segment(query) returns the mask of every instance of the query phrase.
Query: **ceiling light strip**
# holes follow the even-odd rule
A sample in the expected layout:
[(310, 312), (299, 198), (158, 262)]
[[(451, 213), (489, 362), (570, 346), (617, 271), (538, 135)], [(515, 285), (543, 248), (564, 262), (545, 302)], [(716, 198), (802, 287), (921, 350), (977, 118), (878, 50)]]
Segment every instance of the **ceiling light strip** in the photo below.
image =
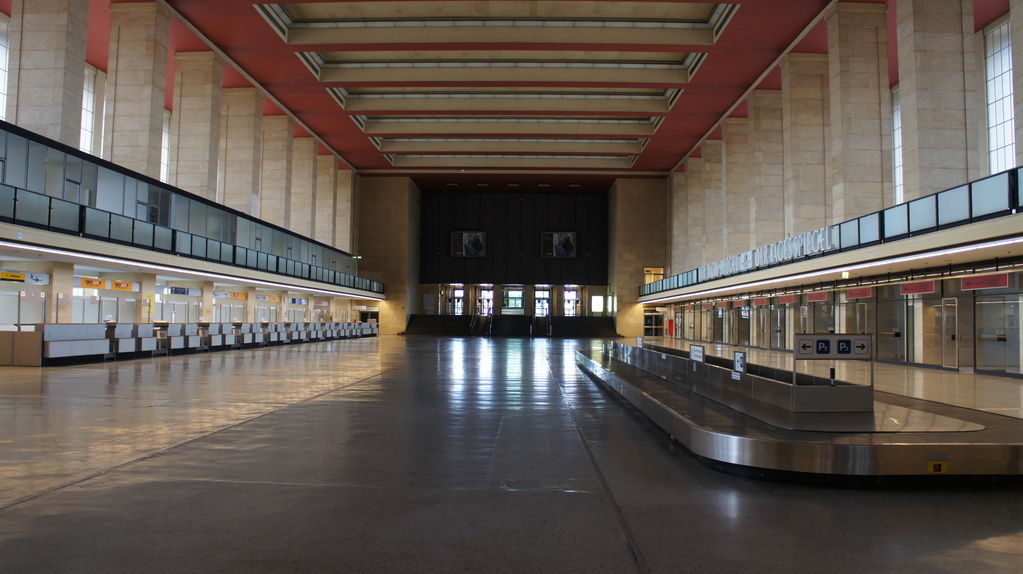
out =
[(201, 271), (118, 258), (34, 245), (0, 241), (0, 248), (24, 250), (118, 265), (125, 265), (170, 273), (217, 279), (276, 288), (281, 288), (303, 292), (310, 292), (355, 299), (364, 299), (380, 301), (385, 299), (379, 296), (359, 295), (336, 291), (307, 287), (291, 284), (260, 280), (224, 274)]
[(981, 250), (1023, 244), (1023, 236), (1000, 240), (926, 252), (831, 268), (810, 272), (773, 278), (683, 294), (642, 301), (642, 303), (656, 303), (665, 301), (689, 299), (736, 291), (742, 291), (766, 286), (777, 283), (793, 281), (800, 281), (817, 277), (861, 270), (888, 265), (905, 263), (935, 257), (943, 257)]

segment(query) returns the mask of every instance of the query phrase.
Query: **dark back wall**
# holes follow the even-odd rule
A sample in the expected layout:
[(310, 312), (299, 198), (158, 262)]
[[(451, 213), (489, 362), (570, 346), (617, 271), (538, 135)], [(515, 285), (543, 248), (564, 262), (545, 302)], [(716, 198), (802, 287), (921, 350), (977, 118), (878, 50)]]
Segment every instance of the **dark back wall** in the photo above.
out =
[[(606, 194), (477, 193), (423, 192), (422, 200), (421, 283), (428, 283), (556, 284), (606, 285), (608, 280), (607, 199)], [(575, 258), (541, 258), (541, 236), (542, 232), (576, 232), (577, 254)], [(485, 231), (486, 257), (452, 257), (451, 252), (451, 235), (452, 231)]]

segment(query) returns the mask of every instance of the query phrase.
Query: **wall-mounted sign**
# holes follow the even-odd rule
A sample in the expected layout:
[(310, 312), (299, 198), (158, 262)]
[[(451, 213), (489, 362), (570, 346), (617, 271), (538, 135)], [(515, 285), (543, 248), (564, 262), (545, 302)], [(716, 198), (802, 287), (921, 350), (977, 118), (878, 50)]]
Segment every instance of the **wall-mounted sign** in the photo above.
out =
[(50, 274), (31, 272), (22, 272), (16, 271), (0, 270), (0, 280), (5, 281), (42, 285), (49, 285)]
[(807, 294), (807, 302), (823, 302), (828, 300), (828, 292), (812, 292)]
[(482, 231), (453, 231), (451, 234), (451, 257), (484, 257), (486, 254), (486, 234)]
[(256, 294), (254, 300), (258, 302), (279, 303), (281, 302), (281, 296), (276, 296), (262, 295)]
[(174, 295), (198, 297), (202, 297), (202, 290), (197, 288), (166, 286), (164, 289), (164, 293), (170, 295)]
[(571, 258), (576, 257), (578, 244), (575, 232), (541, 232), (541, 257), (548, 258)]
[(115, 290), (121, 291), (136, 292), (140, 291), (140, 287), (139, 283), (135, 282), (129, 282), (114, 280), (110, 280), (110, 289)]
[(779, 304), (792, 304), (796, 302), (796, 297), (793, 293), (793, 295), (789, 295), (781, 296), (777, 299)]
[(726, 309), (730, 307), (732, 303), (725, 301), (723, 302), (717, 302), (715, 306), (719, 309)]
[(1003, 288), (1008, 287), (1008, 274), (1000, 274), (996, 275), (989, 275), (961, 278), (961, 286), (962, 290), (975, 290), (984, 289)]
[(832, 251), (839, 249), (838, 234), (838, 225), (816, 230), (785, 239), (785, 240), (699, 267), (698, 276), (700, 282), (736, 274), (763, 267)]
[(314, 301), (314, 306), (317, 307), (328, 307), (330, 306), (330, 302), (328, 301)]
[(106, 281), (102, 279), (94, 278), (89, 278), (83, 277), (79, 279), (79, 287), (85, 288), (98, 289), (106, 289)]
[(755, 298), (753, 301), (753, 305), (756, 306), (768, 306), (770, 303), (770, 299), (765, 297), (763, 298)]
[(934, 293), (936, 290), (936, 285), (935, 281), (925, 281), (921, 282), (904, 283), (899, 286), (900, 295), (919, 294), (925, 294)]
[(308, 304), (308, 300), (303, 298), (289, 298), (287, 303), (294, 305), (306, 305)]
[(863, 287), (861, 288), (857, 288), (849, 289), (845, 291), (845, 295), (847, 300), (852, 299), (871, 298), (873, 295), (873, 291), (872, 287)]

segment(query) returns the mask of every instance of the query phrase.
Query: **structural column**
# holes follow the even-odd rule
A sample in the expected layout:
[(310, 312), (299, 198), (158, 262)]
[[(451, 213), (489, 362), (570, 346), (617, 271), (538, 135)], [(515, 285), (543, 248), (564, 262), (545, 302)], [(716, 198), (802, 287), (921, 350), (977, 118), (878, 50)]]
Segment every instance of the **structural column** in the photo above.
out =
[(922, 0), (898, 0), (896, 5), (899, 67), (899, 85), (903, 170), (903, 194), (906, 201), (959, 185), (979, 176), (978, 170), (977, 119), (976, 61), (973, 16), (973, 0), (930, 1)]
[(171, 128), (169, 183), (212, 200), (217, 201), (217, 179), (220, 144), (220, 125), (223, 67), (224, 61), (214, 52), (176, 52), (175, 58), (174, 95)]
[[(1023, 0), (1009, 0), (1010, 27), (1011, 58), (1014, 63), (1012, 70), (1012, 80), (1014, 99), (1015, 137), (1013, 141), (1023, 143), (1023, 65), (1015, 64), (1023, 61)], [(1023, 145), (1015, 145), (1016, 165), (1023, 165)]]
[(832, 198), (834, 209), (830, 223), (837, 223), (882, 209), (892, 203), (892, 138), (891, 100), (887, 55), (886, 4), (846, 2), (837, 2), (826, 16), (828, 28), (831, 137)]
[(750, 201), (750, 232), (752, 249), (784, 239), (784, 168), (782, 102), (781, 92), (772, 90), (754, 90), (748, 100), (749, 120), (748, 134), (750, 151), (750, 187), (752, 194)]
[(831, 204), (830, 163), (830, 91), (828, 77), (828, 56), (821, 54), (790, 53), (782, 59), (780, 67), (782, 78), (784, 231), (789, 236), (822, 228), (828, 223)]
[(704, 202), (704, 234), (705, 240), (703, 253), (699, 265), (723, 259), (725, 254), (727, 222), (726, 218), (724, 144), (723, 140), (705, 140), (701, 146), (703, 154), (704, 166), (703, 180)]
[(111, 16), (110, 46), (106, 87), (106, 136), (103, 140), (103, 157), (117, 164), (158, 179), (161, 172), (163, 127), (165, 112), (166, 82), (170, 16), (166, 6), (157, 2), (133, 2), (110, 4)]
[(297, 137), (292, 139), (292, 162), (290, 203), (288, 227), (295, 232), (308, 237), (315, 236), (316, 191), (318, 142), (313, 137)]
[(255, 217), (260, 217), (259, 193), (262, 145), (262, 112), (263, 96), (254, 88), (229, 88), (223, 90), (221, 120), (222, 164), (220, 188), (223, 192), (223, 204)]
[(668, 270), (666, 270), (666, 276), (676, 275), (687, 270), (687, 212), (689, 208), (687, 204), (688, 194), (687, 178), (688, 174), (686, 171), (679, 171), (671, 174), (669, 181), (670, 187), (667, 229), (668, 229)]
[(270, 223), (284, 227), (289, 226), (292, 161), (292, 145), (294, 125), (290, 117), (283, 115), (275, 115), (262, 117), (262, 159), (260, 177), (259, 207), (260, 218)]
[(724, 214), (726, 222), (724, 256), (736, 255), (751, 250), (751, 216), (750, 203), (753, 195), (750, 178), (750, 167), (751, 159), (749, 141), (749, 120), (745, 118), (726, 118), (723, 125), (723, 139), (725, 143), (725, 195)]
[(363, 258), (360, 264), (360, 276), (383, 282), (386, 286), (386, 300), (380, 302), (380, 334), (396, 334), (404, 331), (410, 315), (419, 312), (422, 301), (419, 292), (419, 261), (421, 192), (408, 177), (368, 177), (359, 179), (358, 196), (358, 248)]
[(316, 207), (314, 231), (313, 238), (320, 242), (332, 245), (334, 239), (335, 215), (335, 206), (338, 174), (337, 165), (338, 159), (333, 155), (319, 155), (316, 159), (317, 170), (315, 183), (316, 189), (315, 205)]
[(13, 0), (9, 40), (9, 65), (6, 120), (24, 128), (76, 148), (80, 144), (89, 0)]
[(353, 192), (356, 186), (357, 177), (352, 169), (338, 169), (337, 176), (337, 189), (335, 207), (334, 238), (332, 244), (338, 249), (351, 253), (354, 248), (353, 239), (353, 233), (354, 229), (353, 216), (356, 210), (355, 203), (356, 196)]
[(638, 303), (639, 289), (645, 280), (644, 267), (664, 267), (667, 257), (667, 233), (666, 220), (663, 214), (668, 201), (668, 181), (661, 179), (617, 179), (611, 188), (609, 195), (609, 297), (616, 301), (615, 323), (618, 334), (625, 337), (643, 336), (643, 306)]
[(698, 267), (704, 263), (703, 255), (706, 251), (704, 194), (704, 159), (700, 157), (691, 157), (686, 160), (686, 198), (685, 231), (686, 241), (685, 258), (681, 272), (685, 272)]

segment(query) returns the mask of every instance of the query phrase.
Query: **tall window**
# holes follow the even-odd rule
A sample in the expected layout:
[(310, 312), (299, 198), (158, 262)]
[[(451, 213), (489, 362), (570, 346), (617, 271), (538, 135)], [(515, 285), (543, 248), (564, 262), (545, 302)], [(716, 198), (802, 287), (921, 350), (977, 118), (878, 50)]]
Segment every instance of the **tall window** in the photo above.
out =
[(892, 120), (893, 132), (893, 174), (894, 204), (901, 204), (904, 200), (903, 176), (902, 138), (901, 135), (901, 103), (897, 85), (892, 91), (892, 102), (893, 116)]
[(1014, 116), (1013, 99), (1011, 45), (1009, 21), (989, 27), (985, 32), (985, 65), (988, 141), (990, 173), (996, 173), (1015, 167)]
[(167, 183), (169, 178), (169, 162), (170, 140), (170, 112), (165, 111), (163, 119), (163, 124), (161, 148), (161, 156), (160, 179), (161, 182)]
[(6, 119), (7, 94), (9, 61), (9, 23), (5, 16), (0, 13), (0, 120)]
[(85, 68), (83, 96), (81, 127), (80, 150), (94, 155), (94, 134), (96, 122), (96, 83), (97, 75), (95, 70), (90, 67)]

